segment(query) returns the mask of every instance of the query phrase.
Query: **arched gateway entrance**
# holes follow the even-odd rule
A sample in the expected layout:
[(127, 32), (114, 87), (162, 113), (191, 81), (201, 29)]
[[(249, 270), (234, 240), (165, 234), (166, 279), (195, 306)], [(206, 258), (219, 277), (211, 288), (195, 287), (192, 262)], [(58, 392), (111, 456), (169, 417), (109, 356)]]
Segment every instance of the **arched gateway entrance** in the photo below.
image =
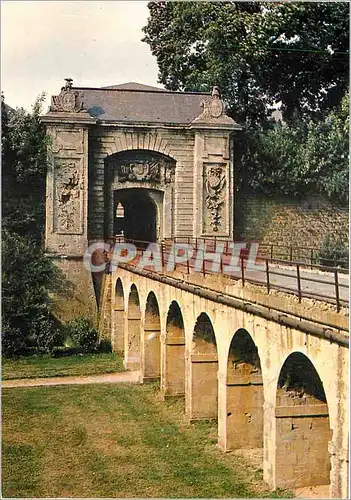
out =
[[(159, 227), (160, 227), (158, 210), (155, 202), (150, 195), (149, 190), (141, 188), (132, 188), (128, 189), (122, 189), (114, 191), (114, 200), (115, 214), (113, 226), (115, 235), (123, 234), (126, 239), (156, 242), (159, 236)], [(159, 192), (159, 196), (162, 204), (163, 198), (163, 193)]]
[[(156, 242), (160, 238), (164, 237), (163, 217), (165, 206), (170, 207), (173, 202), (174, 181), (176, 162), (169, 156), (154, 151), (138, 150), (125, 151), (108, 156), (105, 160), (105, 176), (106, 180), (105, 189), (106, 207), (105, 214), (105, 237), (109, 238), (122, 234), (128, 239), (132, 240)], [(172, 225), (172, 220), (167, 220), (166, 225)]]

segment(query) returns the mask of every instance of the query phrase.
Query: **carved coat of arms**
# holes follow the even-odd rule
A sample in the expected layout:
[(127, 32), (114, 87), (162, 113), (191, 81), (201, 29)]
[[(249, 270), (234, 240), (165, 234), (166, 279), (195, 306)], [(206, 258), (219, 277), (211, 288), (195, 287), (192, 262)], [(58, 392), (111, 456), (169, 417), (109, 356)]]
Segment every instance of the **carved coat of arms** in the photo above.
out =
[(129, 181), (147, 181), (160, 182), (160, 174), (161, 166), (159, 162), (134, 162), (136, 163), (123, 164), (118, 166), (118, 180), (123, 183)]
[(136, 160), (126, 163), (117, 163), (116, 168), (118, 182), (123, 183), (128, 182), (139, 182), (162, 183), (169, 184), (174, 182), (175, 170), (175, 166), (167, 162), (160, 160), (155, 161), (141, 160)]
[(83, 101), (82, 92), (76, 91), (72, 89), (72, 79), (68, 78), (64, 87), (62, 87), (60, 94), (57, 96), (52, 96), (51, 101), (51, 111), (68, 112), (80, 112), (83, 108)]

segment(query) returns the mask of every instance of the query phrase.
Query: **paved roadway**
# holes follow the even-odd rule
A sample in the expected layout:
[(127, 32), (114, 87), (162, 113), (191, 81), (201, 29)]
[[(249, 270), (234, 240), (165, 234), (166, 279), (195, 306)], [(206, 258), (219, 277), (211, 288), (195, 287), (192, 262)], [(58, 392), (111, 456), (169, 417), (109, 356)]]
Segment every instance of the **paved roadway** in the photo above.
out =
[[(310, 270), (306, 264), (305, 268), (300, 268), (301, 296), (316, 299), (336, 304), (336, 295), (335, 276), (333, 272), (324, 272), (316, 269)], [(298, 289), (297, 270), (295, 265), (280, 265), (269, 262), (269, 279), (271, 287), (284, 291), (298, 295)], [(246, 266), (244, 272), (245, 280), (267, 287), (267, 278), (265, 262), (261, 262), (262, 270), (253, 270)], [(341, 272), (337, 272), (339, 297), (343, 306), (348, 306), (349, 300), (349, 275)], [(223, 273), (235, 279), (241, 279), (242, 274), (240, 269)], [(205, 273), (213, 273), (212, 268), (212, 262), (205, 261)], [(187, 272), (187, 263), (177, 264), (176, 268), (183, 271)], [(223, 266), (228, 265), (230, 261), (230, 256), (223, 256)], [(191, 259), (189, 265), (191, 271), (195, 263), (195, 259)], [(167, 263), (167, 252), (164, 258)], [(152, 266), (149, 270), (155, 270)], [(202, 268), (199, 272), (203, 272)], [(319, 280), (317, 282), (312, 280)]]

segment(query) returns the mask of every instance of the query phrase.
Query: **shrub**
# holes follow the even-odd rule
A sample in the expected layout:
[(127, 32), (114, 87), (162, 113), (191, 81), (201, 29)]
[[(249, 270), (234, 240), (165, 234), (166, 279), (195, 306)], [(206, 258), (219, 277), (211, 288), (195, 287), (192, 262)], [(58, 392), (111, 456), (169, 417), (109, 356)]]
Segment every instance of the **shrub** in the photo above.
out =
[(112, 352), (112, 346), (110, 341), (106, 339), (101, 339), (99, 343), (98, 350), (102, 353), (108, 353)]
[(341, 237), (337, 236), (327, 235), (324, 239), (321, 249), (317, 257), (320, 265), (326, 266), (348, 268), (349, 264), (349, 251), (344, 241)]
[(57, 358), (62, 357), (66, 357), (76, 355), (81, 355), (82, 353), (82, 348), (80, 347), (73, 347), (59, 346), (54, 348), (52, 352), (52, 357)]
[(52, 301), (50, 293), (61, 289), (64, 281), (61, 271), (44, 254), (39, 244), (31, 239), (20, 236), (13, 232), (4, 229), (2, 235), (2, 314), (3, 328), (2, 332), (3, 352), (5, 356), (13, 356), (25, 348), (36, 346), (46, 352), (51, 349), (56, 334), (52, 317)]
[(31, 326), (29, 337), (30, 342), (37, 352), (52, 353), (53, 349), (58, 345), (62, 344), (62, 333), (60, 329), (58, 329), (53, 318), (49, 317), (42, 316), (35, 319)]
[(84, 352), (93, 352), (97, 350), (98, 342), (98, 334), (97, 330), (93, 327), (89, 319), (82, 317), (73, 319), (64, 326), (64, 330), (66, 335), (66, 339), (70, 339), (74, 347), (81, 347)]
[(2, 355), (5, 357), (16, 357), (24, 353), (26, 346), (26, 340), (22, 333), (20, 329), (12, 326), (11, 327), (10, 322), (3, 318), (1, 330), (2, 344)]

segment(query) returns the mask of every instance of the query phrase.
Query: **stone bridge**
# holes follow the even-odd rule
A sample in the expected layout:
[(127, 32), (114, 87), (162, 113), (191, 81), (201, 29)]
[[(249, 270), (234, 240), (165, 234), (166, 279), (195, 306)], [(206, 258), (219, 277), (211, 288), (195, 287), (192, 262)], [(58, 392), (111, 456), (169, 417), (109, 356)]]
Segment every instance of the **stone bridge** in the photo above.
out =
[(278, 299), (270, 298), (269, 307), (252, 295), (229, 294), (225, 284), (184, 280), (184, 276), (162, 275), (123, 264), (111, 274), (106, 274), (101, 309), (100, 329), (111, 339), (114, 350), (123, 351), (125, 368), (140, 371), (140, 383), (150, 379), (159, 379), (162, 397), (185, 396), (185, 416), (189, 422), (202, 419), (218, 419), (218, 445), (224, 452), (249, 449), (263, 452), (264, 479), (273, 488), (286, 488), (293, 489), (305, 486), (330, 485), (330, 497), (348, 497), (348, 338), (344, 335), (346, 329), (321, 311), (315, 320), (301, 320), (297, 314), (283, 313)]

